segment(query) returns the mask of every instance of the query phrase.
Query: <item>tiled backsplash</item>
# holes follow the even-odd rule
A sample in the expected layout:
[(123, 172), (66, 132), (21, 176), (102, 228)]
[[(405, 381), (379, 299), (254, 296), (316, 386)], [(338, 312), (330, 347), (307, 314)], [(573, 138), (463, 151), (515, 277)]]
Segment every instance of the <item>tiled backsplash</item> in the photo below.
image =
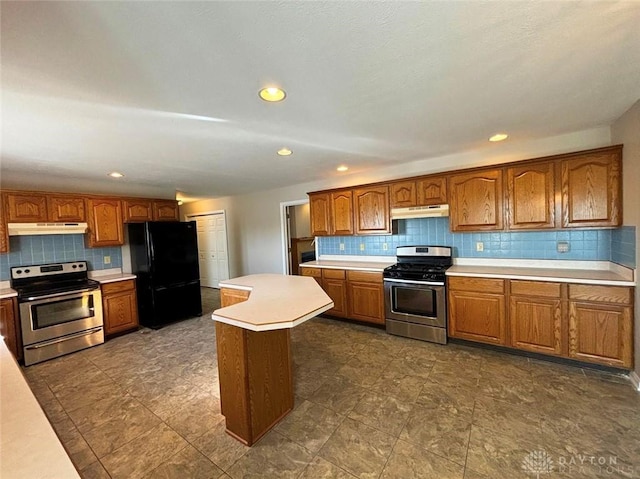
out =
[[(62, 262), (84, 260), (88, 261), (89, 270), (97, 270), (122, 267), (122, 255), (120, 247), (86, 248), (84, 242), (84, 235), (79, 234), (75, 235), (49, 235), (27, 236), (16, 236), (10, 237), (10, 253), (0, 255), (0, 281), (10, 280), (10, 267), (24, 265), (33, 265), (57, 262)], [(110, 256), (110, 264), (104, 263), (104, 256)]]
[[(319, 253), (330, 255), (385, 255), (394, 256), (396, 247), (406, 245), (438, 245), (453, 246), (455, 257), (582, 260), (595, 260), (612, 261), (631, 267), (635, 267), (635, 227), (625, 227), (614, 230), (606, 229), (537, 231), (519, 232), (453, 233), (449, 231), (449, 218), (404, 219), (398, 221), (398, 234), (391, 235), (367, 236), (319, 237)], [(568, 242), (570, 251), (564, 253), (558, 253), (557, 242)], [(478, 242), (483, 243), (483, 251), (477, 251)], [(344, 249), (340, 249), (342, 243)]]
[(625, 226), (611, 231), (611, 261), (629, 267), (635, 268), (636, 264), (636, 250), (635, 246), (636, 226)]

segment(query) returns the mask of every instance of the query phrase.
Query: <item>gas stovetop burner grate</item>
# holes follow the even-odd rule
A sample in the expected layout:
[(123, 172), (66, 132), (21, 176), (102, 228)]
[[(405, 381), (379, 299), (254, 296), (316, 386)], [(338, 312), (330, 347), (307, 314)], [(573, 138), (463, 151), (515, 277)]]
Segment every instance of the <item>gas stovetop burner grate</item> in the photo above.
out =
[(408, 280), (436, 282), (444, 282), (446, 270), (452, 265), (451, 251), (451, 247), (431, 246), (406, 246), (397, 248), (397, 259), (398, 263), (385, 269), (383, 273), (383, 278), (390, 278)]

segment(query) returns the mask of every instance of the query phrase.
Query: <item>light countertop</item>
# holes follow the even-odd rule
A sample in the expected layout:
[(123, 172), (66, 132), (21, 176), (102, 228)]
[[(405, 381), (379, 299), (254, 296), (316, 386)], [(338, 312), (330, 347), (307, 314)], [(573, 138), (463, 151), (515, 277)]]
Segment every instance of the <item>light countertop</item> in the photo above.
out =
[(313, 278), (309, 277), (271, 274), (257, 274), (230, 279), (219, 283), (220, 288), (226, 288), (250, 291), (249, 300), (214, 311), (212, 315), (213, 320), (254, 331), (265, 331), (290, 328), (298, 325), (333, 307), (334, 304)]
[(333, 269), (356, 270), (365, 271), (382, 272), (387, 267), (395, 264), (395, 261), (387, 262), (356, 261), (348, 260), (325, 260), (322, 259), (300, 264), (299, 267), (307, 267), (320, 268)]
[(10, 298), (13, 297), (17, 296), (17, 292), (11, 288), (9, 287), (5, 287), (7, 288), (0, 288), (0, 299)]
[[(89, 277), (103, 284), (127, 280), (135, 279), (136, 275), (129, 273), (123, 273), (118, 269), (114, 268), (109, 270), (98, 270), (89, 272)], [(17, 296), (17, 292), (13, 289), (9, 287), (9, 281), (0, 282), (0, 299), (15, 297)]]
[(622, 286), (635, 286), (635, 282), (627, 275), (615, 270), (595, 269), (575, 269), (527, 267), (491, 266), (467, 265), (454, 265), (446, 271), (446, 276), (459, 276), (493, 278), (562, 282), (571, 283)]
[(0, 428), (2, 432), (0, 439), (0, 478), (76, 478), (80, 477), (28, 385), (18, 365), (6, 346), (3, 340), (0, 340)]
[(102, 275), (92, 276), (91, 278), (97, 281), (102, 284), (110, 283), (127, 280), (135, 279), (136, 275), (129, 273), (115, 273), (117, 274)]
[(112, 269), (99, 270), (95, 270), (89, 271), (89, 278), (97, 281), (103, 284), (127, 280), (134, 279), (136, 278), (136, 275), (129, 273), (123, 273), (121, 268), (110, 268)]

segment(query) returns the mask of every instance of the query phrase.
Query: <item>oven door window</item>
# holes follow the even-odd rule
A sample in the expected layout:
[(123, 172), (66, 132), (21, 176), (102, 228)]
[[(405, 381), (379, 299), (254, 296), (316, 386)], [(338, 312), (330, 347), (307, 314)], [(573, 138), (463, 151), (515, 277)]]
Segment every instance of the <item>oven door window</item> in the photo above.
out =
[(94, 306), (94, 299), (93, 295), (84, 295), (86, 296), (77, 297), (43, 304), (35, 305), (31, 307), (33, 329), (35, 330), (74, 321), (93, 317), (95, 315)]
[(393, 306), (392, 311), (396, 313), (403, 313), (412, 315), (416, 315), (434, 318), (437, 318), (437, 309), (436, 290), (429, 288), (416, 288), (401, 286), (393, 286), (392, 293)]

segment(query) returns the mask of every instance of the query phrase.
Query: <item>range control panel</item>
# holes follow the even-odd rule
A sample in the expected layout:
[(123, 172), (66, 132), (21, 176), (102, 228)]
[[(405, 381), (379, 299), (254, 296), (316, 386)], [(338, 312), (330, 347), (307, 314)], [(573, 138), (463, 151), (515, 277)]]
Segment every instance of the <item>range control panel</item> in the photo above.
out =
[(87, 271), (87, 261), (78, 261), (74, 262), (60, 263), (51, 264), (11, 267), (11, 279), (19, 279), (41, 277), (69, 273), (73, 273)]

